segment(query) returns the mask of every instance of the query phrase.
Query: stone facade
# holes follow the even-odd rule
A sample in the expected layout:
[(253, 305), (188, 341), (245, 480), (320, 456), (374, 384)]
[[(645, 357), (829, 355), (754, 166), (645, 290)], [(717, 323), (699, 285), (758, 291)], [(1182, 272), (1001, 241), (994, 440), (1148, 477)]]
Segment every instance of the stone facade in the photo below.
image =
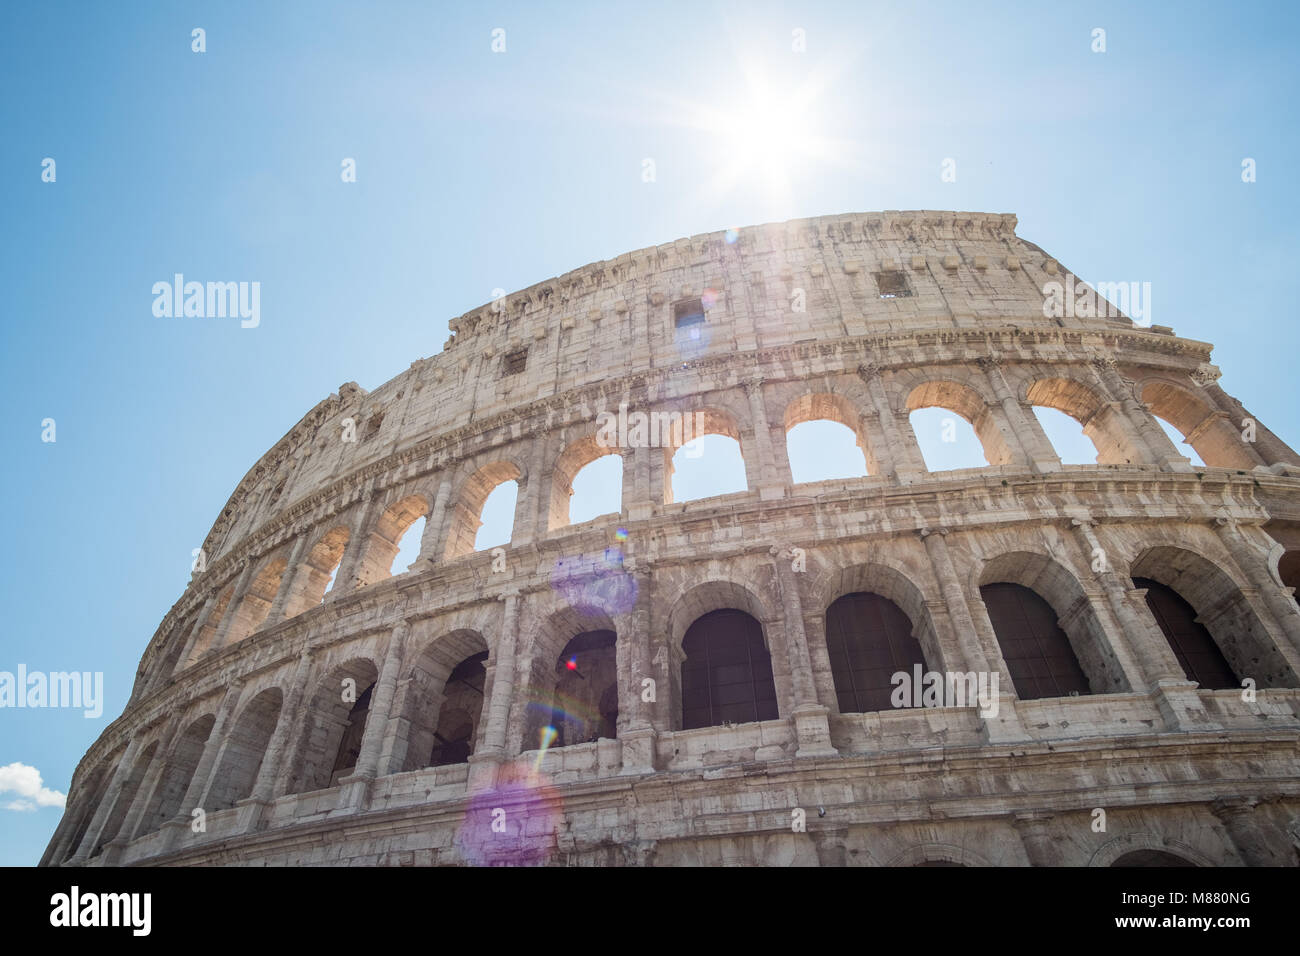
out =
[[(1265, 428), (1217, 386), (1210, 346), (1120, 317), (1044, 317), (1044, 287), (1069, 271), (1016, 233), (1014, 215), (889, 212), (826, 217), (693, 237), (600, 262), (505, 297), (455, 320), (446, 347), (370, 393), (350, 382), (310, 411), (241, 481), (205, 541), (206, 562), (145, 649), (129, 704), (83, 757), (43, 865), (173, 864), (964, 865), (1102, 865), (1178, 860), (1198, 865), (1296, 865), (1300, 836), (1300, 610), (1291, 592), (1300, 544), (1300, 457)], [(1000, 675), (997, 716), (958, 706), (841, 714), (827, 644), (827, 608), (842, 594), (879, 593), (903, 610), (932, 669)], [(702, 415), (707, 428), (740, 441), (749, 490), (683, 504), (671, 500), (672, 447), (623, 447), (622, 512), (570, 526), (567, 509), (575, 472), (601, 454), (596, 416), (620, 409)], [(703, 614), (730, 607), (757, 619), (771, 662), (779, 718), (682, 730), (683, 635)], [(1051, 605), (1092, 688), (1090, 695), (1018, 698), (979, 588), (994, 581), (1028, 586)], [(614, 734), (538, 751), (529, 704), (559, 681), (553, 663), (577, 634), (613, 631)], [(1133, 576), (1175, 587), (1256, 693), (1200, 689), (1185, 676)], [(857, 434), (870, 477), (794, 484), (785, 432), (815, 418), (841, 422)], [(928, 474), (907, 415), (927, 405), (947, 407), (973, 424), (990, 466)], [(1099, 450), (1097, 465), (1062, 465), (1030, 408), (1050, 405), (1078, 419)], [(485, 496), (506, 479), (519, 483), (512, 541), (502, 552), (473, 551)], [(473, 751), (467, 761), (425, 766), (453, 710)], [(390, 576), (401, 533), (426, 515), (420, 560)], [(1176, 425), (1208, 465), (1193, 468), (1152, 417)], [(369, 690), (363, 711), (339, 689)], [(678, 327), (699, 299), (704, 319)]]

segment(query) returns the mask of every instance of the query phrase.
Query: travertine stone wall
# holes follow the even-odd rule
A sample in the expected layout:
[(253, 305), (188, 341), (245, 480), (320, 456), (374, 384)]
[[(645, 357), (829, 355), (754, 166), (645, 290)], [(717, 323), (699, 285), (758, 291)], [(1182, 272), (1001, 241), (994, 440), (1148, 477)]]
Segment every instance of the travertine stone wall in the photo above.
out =
[[(180, 863), (410, 864), (529, 862), (576, 864), (1105, 865), (1154, 850), (1197, 864), (1295, 865), (1300, 844), (1300, 610), (1278, 567), (1300, 544), (1300, 457), (1218, 387), (1209, 345), (1115, 318), (1045, 317), (1043, 287), (1070, 271), (1015, 233), (1015, 216), (946, 212), (889, 212), (818, 218), (693, 237), (580, 268), (460, 316), (444, 348), (370, 393), (349, 382), (311, 411), (241, 481), (204, 542), (206, 562), (146, 647), (130, 704), (83, 758), (43, 864)], [(995, 717), (962, 706), (840, 714), (826, 644), (826, 607), (853, 591), (875, 591), (904, 610), (932, 670), (998, 673), (1002, 694)], [(741, 443), (747, 492), (675, 504), (669, 447), (624, 447), (621, 512), (575, 526), (566, 519), (573, 475), (600, 454), (597, 415), (621, 411), (690, 415)], [(749, 724), (681, 730), (682, 637), (699, 616), (726, 607), (754, 616), (771, 656), (779, 719)], [(529, 708), (570, 638), (596, 629), (616, 632), (617, 737), (520, 754), (538, 721)], [(993, 582), (1023, 583), (1052, 605), (1093, 691), (1077, 698), (1019, 699), (979, 590)], [(1255, 693), (1200, 689), (1187, 680), (1131, 577), (1151, 578), (1178, 590)], [(870, 478), (794, 484), (784, 435), (814, 418), (844, 423), (862, 446)], [(489, 653), (469, 763), (425, 768), (452, 669), (481, 651)], [(928, 474), (907, 418), (910, 410), (939, 405), (969, 420), (983, 444), (989, 467)], [(1052, 406), (1079, 420), (1099, 451), (1097, 465), (1061, 465), (1031, 406)], [(473, 552), (482, 501), (504, 480), (520, 484), (511, 543), (498, 553)], [(388, 576), (402, 531), (425, 516), (419, 561)], [(694, 338), (675, 327), (675, 305), (701, 298), (707, 315)], [(1161, 431), (1154, 415), (1174, 423), (1207, 463), (1194, 468)], [(361, 719), (338, 691), (347, 680), (370, 695)], [(350, 733), (356, 762), (340, 770), (334, 757)], [(881, 297), (903, 277), (908, 296)], [(503, 809), (504, 833), (482, 823)]]

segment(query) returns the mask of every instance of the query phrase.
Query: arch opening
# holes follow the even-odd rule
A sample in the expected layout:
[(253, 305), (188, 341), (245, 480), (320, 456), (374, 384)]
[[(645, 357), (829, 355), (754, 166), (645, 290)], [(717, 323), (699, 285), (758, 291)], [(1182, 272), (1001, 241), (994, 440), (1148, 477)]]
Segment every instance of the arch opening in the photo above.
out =
[(1020, 584), (995, 582), (982, 585), (980, 591), (1014, 687), (1019, 697), (1026, 700), (1091, 694), (1091, 688), (1072, 646), (1051, 605), (1033, 590)]
[(1224, 689), (1240, 687), (1241, 683), (1206, 628), (1197, 620), (1195, 611), (1174, 589), (1150, 579), (1138, 577), (1133, 579), (1134, 588), (1145, 589), (1147, 605), (1174, 653), (1188, 680), (1195, 681), (1204, 689)]
[(681, 668), (682, 729), (687, 729), (776, 719), (779, 715), (771, 659), (763, 637), (762, 624), (744, 611), (728, 608), (712, 611), (696, 619), (687, 630), (682, 641), (683, 660)]
[(487, 689), (488, 646), (480, 633), (470, 630), (457, 630), (430, 643), (414, 661), (402, 700), (397, 707), (397, 729), (391, 768), (400, 772), (465, 763), (477, 748), (482, 732), (482, 717)]
[(524, 475), (512, 461), (499, 461), (478, 469), (465, 483), (452, 510), (445, 554), (447, 561), (479, 551), (508, 544), (512, 536), (519, 489)]
[(1010, 464), (1016, 460), (1011, 447), (999, 428), (995, 414), (983, 397), (970, 386), (948, 380), (933, 380), (918, 385), (910, 393), (905, 404), (911, 426), (928, 470), (936, 471)]
[(230, 808), (238, 802), (252, 795), (266, 750), (281, 714), (283, 695), (279, 688), (270, 688), (257, 695), (243, 710), (236, 721), (225, 744), (220, 762), (213, 776), (204, 805), (212, 812)]
[[(136, 759), (113, 805), (96, 841), (91, 857), (99, 855), (105, 846), (118, 837), (131, 807), (153, 760), (158, 745), (155, 740)], [(127, 841), (133, 836), (129, 833), (121, 833)]]
[(365, 658), (355, 658), (333, 669), (319, 685), (307, 710), (295, 772), (289, 775), (290, 781), (285, 793), (304, 793), (335, 786), (340, 778), (349, 775), (355, 766), (365, 729), (372, 689), (378, 677), (377, 669), (373, 662)]
[(910, 619), (893, 601), (871, 592), (856, 592), (839, 597), (826, 611), (826, 640), (840, 713), (858, 713), (893, 709), (892, 695), (896, 685), (892, 676), (901, 672), (911, 678), (917, 665), (926, 672), (926, 660)]
[(587, 630), (568, 640), (534, 692), (522, 743), (523, 750), (552, 749), (617, 737), (618, 702), (616, 652), (617, 636), (612, 629)]
[[(1206, 466), (1244, 470), (1251, 470), (1257, 462), (1247, 448), (1240, 424), (1233, 422), (1227, 414), (1216, 409), (1190, 391), (1167, 382), (1151, 382), (1142, 389), (1141, 399), (1177, 446), (1184, 443), (1196, 452), (1193, 460)], [(1165, 425), (1171, 425), (1177, 434), (1172, 433)]]
[(142, 819), (140, 833), (152, 833), (183, 810), (182, 804), (215, 723), (214, 715), (206, 715), (191, 722), (180, 736), (166, 764)]

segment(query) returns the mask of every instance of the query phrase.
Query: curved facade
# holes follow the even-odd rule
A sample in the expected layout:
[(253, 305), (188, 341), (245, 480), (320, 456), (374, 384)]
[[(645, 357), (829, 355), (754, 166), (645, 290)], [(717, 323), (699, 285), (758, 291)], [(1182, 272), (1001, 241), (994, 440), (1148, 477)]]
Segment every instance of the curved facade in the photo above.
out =
[[(1016, 233), (1012, 215), (888, 212), (825, 217), (694, 237), (586, 266), (459, 317), (444, 348), (371, 393), (349, 382), (314, 408), (241, 480), (204, 543), (206, 562), (145, 649), (129, 705), (83, 757), (43, 864), (347, 864), (1296, 865), (1300, 836), (1300, 612), (1292, 593), (1300, 571), (1300, 457), (1217, 386), (1210, 346), (1088, 308), (1045, 309), (1045, 290), (1069, 271)], [(673, 455), (698, 431), (733, 437), (743, 453), (747, 491), (685, 503), (672, 500)], [(798, 423), (825, 418), (850, 428), (863, 452), (868, 477), (795, 484), (784, 437)], [(989, 466), (928, 473), (907, 416), (936, 405), (972, 424)], [(573, 525), (567, 512), (576, 472), (606, 453), (622, 456), (621, 511)], [(1048, 405), (1078, 420), (1097, 448), (1097, 465), (1063, 465), (1031, 409)], [(510, 544), (475, 552), (479, 515), (491, 489), (513, 479), (519, 489)], [(390, 575), (401, 535), (424, 516), (419, 561)], [(1165, 436), (1156, 415), (1176, 426), (1207, 464), (1194, 467)], [(932, 680), (902, 693), (896, 673)]]

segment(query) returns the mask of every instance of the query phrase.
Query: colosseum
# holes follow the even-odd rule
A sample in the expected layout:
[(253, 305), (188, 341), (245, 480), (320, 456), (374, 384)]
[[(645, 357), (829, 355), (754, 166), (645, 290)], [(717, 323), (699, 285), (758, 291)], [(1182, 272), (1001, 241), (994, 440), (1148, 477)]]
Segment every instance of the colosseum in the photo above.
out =
[[(501, 298), (454, 320), (446, 345), (371, 393), (350, 382), (312, 408), (240, 481), (204, 542), (205, 561), (144, 650), (129, 703), (83, 757), (42, 865), (406, 865), (1297, 866), (1300, 843), (1300, 457), (1219, 386), (1210, 346), (1107, 308), (1049, 308), (1071, 271), (1017, 233), (1015, 215), (923, 211), (828, 216), (691, 237), (596, 263)], [(693, 426), (739, 443), (747, 490), (675, 502), (671, 476)], [(795, 483), (785, 436), (811, 420), (851, 428), (866, 464), (866, 477)], [(947, 409), (973, 426), (988, 466), (928, 472), (909, 414), (927, 407)], [(573, 524), (569, 511), (575, 474), (606, 454), (622, 458), (619, 511)], [(1063, 464), (1032, 408), (1046, 405), (1076, 419), (1097, 449), (1095, 464)], [(508, 546), (475, 550), (485, 499), (496, 486), (514, 481), (519, 492)], [(423, 517), (417, 561), (393, 568), (403, 533)], [(1180, 454), (1156, 417), (1177, 429), (1205, 464)]]

